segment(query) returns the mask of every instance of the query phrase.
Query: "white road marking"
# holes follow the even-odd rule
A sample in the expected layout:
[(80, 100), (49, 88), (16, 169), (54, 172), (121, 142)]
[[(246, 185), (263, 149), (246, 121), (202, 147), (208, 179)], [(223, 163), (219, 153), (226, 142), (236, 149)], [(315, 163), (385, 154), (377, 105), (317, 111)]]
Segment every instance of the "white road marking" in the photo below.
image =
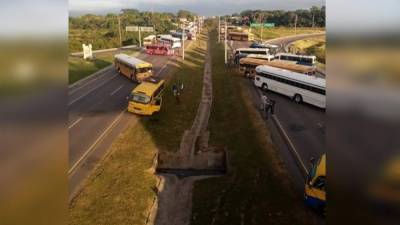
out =
[(82, 117), (80, 117), (67, 128), (70, 129), (76, 125), (76, 124), (82, 120)]
[(121, 89), (124, 85), (122, 85), (120, 86), (111, 93), (110, 92), (111, 97), (113, 95)]
[(294, 145), (285, 131), (282, 126), (278, 119), (275, 115), (271, 116), (273, 117), (275, 121), (279, 128), (282, 132), (294, 153), (297, 159), (299, 163), (300, 161), (301, 166), (306, 174), (308, 174), (308, 171), (306, 167), (299, 154)]
[(92, 89), (84, 94), (75, 99), (68, 104), (68, 106), (69, 106), (78, 101), (92, 92), (98, 88), (102, 86), (113, 79), (119, 75), (115, 75), (113, 76), (109, 79), (103, 82)]
[(85, 158), (95, 149), (95, 147), (102, 139), (108, 132), (122, 117), (125, 111), (125, 109), (121, 111), (121, 112), (114, 120), (103, 132), (95, 141), (85, 152), (73, 165), (69, 170), (68, 173), (69, 177), (72, 173)]
[[(69, 92), (70, 95), (78, 91), (89, 84), (94, 83), (92, 82), (96, 81), (101, 78), (106, 74), (108, 70), (112, 68), (112, 66), (111, 64), (109, 68), (104, 68), (105, 70), (101, 72), (101, 74), (97, 77), (85, 83), (86, 84), (81, 85), (70, 91)], [(100, 71), (99, 69), (98, 73)]]

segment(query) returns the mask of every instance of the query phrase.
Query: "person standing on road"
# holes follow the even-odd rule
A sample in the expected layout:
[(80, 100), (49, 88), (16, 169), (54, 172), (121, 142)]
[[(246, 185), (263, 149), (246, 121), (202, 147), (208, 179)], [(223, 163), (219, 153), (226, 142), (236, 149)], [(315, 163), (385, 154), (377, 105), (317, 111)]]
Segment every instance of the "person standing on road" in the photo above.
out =
[(270, 119), (269, 118), (269, 113), (271, 108), (271, 104), (270, 101), (267, 100), (266, 105), (265, 103), (264, 109), (266, 120)]
[(272, 99), (270, 100), (271, 104), (271, 114), (273, 115), (274, 114), (274, 110), (276, 101)]
[(264, 111), (267, 103), (268, 103), (268, 99), (266, 95), (264, 94), (262, 94), (261, 99), (260, 110), (263, 111)]
[(173, 94), (176, 100), (177, 105), (178, 104), (180, 103), (179, 94), (179, 93), (176, 83), (174, 83), (172, 87)]

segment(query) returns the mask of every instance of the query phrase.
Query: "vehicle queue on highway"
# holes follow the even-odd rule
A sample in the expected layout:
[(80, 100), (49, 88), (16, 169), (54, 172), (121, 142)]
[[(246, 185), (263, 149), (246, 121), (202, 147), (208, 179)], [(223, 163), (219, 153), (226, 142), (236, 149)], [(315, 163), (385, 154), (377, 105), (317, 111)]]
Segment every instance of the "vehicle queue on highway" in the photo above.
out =
[[(280, 46), (267, 43), (257, 42), (253, 40), (253, 35), (249, 35), (247, 29), (239, 29), (233, 26), (227, 26), (227, 39), (238, 41), (253, 41), (248, 47), (235, 49), (232, 56), (233, 64), (239, 66), (239, 73), (245, 77), (253, 80), (254, 86), (259, 88), (264, 92), (271, 91), (289, 97), (296, 103), (305, 103), (325, 109), (326, 105), (326, 82), (325, 77), (317, 77), (316, 56), (310, 55), (300, 55), (283, 52), (279, 52)], [(304, 192), (304, 200), (305, 204), (323, 214), (326, 212), (326, 153), (316, 159), (310, 159), (311, 167), (305, 181)], [(226, 32), (221, 27), (220, 33)], [(248, 38), (236, 38), (233, 36), (246, 37)], [(243, 35), (237, 35), (241, 31)]]

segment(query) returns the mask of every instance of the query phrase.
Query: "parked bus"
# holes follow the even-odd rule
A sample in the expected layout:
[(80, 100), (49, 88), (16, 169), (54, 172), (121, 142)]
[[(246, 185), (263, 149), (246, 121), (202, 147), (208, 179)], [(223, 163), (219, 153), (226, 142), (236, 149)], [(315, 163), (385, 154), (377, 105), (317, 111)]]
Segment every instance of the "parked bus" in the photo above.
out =
[(249, 56), (244, 58), (240, 59), (239, 67), (239, 71), (245, 76), (253, 79), (256, 73), (255, 70), (257, 66), (262, 65), (267, 65), (278, 68), (285, 69), (291, 71), (308, 75), (314, 75), (315, 73), (316, 68), (314, 67), (308, 66), (289, 63), (285, 62), (286, 61), (276, 60), (266, 59), (250, 58)]
[(141, 115), (152, 115), (155, 113), (160, 111), (162, 103), (162, 93), (164, 89), (164, 80), (159, 80), (152, 78), (147, 80), (146, 80), (139, 85), (133, 89), (129, 98), (129, 102), (127, 110), (130, 112)]
[(243, 41), (253, 41), (254, 39), (254, 35), (252, 33), (242, 32), (230, 32), (229, 34), (228, 32), (227, 38), (228, 40)]
[(143, 46), (147, 46), (155, 43), (156, 41), (156, 36), (154, 35), (150, 35), (146, 37), (143, 39)]
[(145, 79), (151, 76), (152, 76), (152, 64), (149, 63), (141, 60), (137, 58), (123, 54), (117, 54), (114, 58), (114, 63), (115, 67), (119, 73), (123, 75), (136, 82), (141, 82)]
[(275, 55), (275, 57), (276, 59), (290, 61), (296, 62), (298, 64), (311, 65), (315, 65), (316, 63), (316, 56), (300, 55), (293, 54), (289, 53), (279, 53)]
[[(172, 37), (177, 38), (181, 40), (182, 38), (182, 31), (171, 31), (170, 33)], [(183, 36), (183, 39), (186, 40), (188, 39), (188, 36), (186, 32), (185, 32)]]
[(255, 86), (259, 87), (266, 91), (270, 90), (287, 96), (293, 99), (297, 103), (305, 102), (316, 106), (322, 108), (326, 108), (326, 83), (325, 79), (314, 76), (311, 76), (300, 73), (298, 73), (287, 70), (266, 65), (262, 65), (257, 67), (256, 68), (256, 73), (254, 81)]
[(275, 58), (275, 56), (273, 55), (255, 54), (249, 54), (245, 57), (248, 58), (260, 59), (262, 60), (273, 61)]
[(268, 55), (269, 50), (268, 49), (254, 48), (239, 48), (235, 50), (234, 55), (234, 62), (235, 64), (239, 64), (239, 60), (242, 58), (247, 57), (247, 55), (252, 54), (264, 55)]
[(163, 43), (168, 44), (172, 47), (170, 48), (180, 48), (182, 46), (181, 43), (181, 39), (172, 37), (171, 35), (160, 35), (158, 41), (159, 39), (159, 42)]
[(151, 44), (146, 46), (146, 53), (152, 55), (168, 55), (166, 56), (174, 55), (174, 51), (175, 50), (171, 49), (170, 45), (166, 44)]
[(305, 185), (305, 193), (304, 198), (305, 202), (308, 206), (317, 210), (322, 213), (326, 213), (326, 186), (327, 182), (326, 171), (326, 154), (323, 154), (321, 158), (315, 163), (313, 159), (311, 159), (312, 166), (307, 177)]

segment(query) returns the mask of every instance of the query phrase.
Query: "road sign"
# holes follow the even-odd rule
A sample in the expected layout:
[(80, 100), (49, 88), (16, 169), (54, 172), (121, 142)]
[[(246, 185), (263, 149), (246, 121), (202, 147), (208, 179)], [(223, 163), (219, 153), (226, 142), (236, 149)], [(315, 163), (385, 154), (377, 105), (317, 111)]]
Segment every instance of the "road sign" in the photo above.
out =
[(252, 23), (251, 22), (250, 27), (254, 28), (261, 27), (262, 24), (260, 23)]
[(93, 57), (92, 52), (92, 45), (90, 44), (88, 45), (82, 44), (83, 50), (83, 57), (84, 59), (91, 58)]
[(129, 32), (135, 32), (139, 31), (140, 28), (140, 31), (147, 32), (153, 32), (154, 30), (154, 28), (152, 27), (147, 27), (131, 26), (126, 26), (126, 31)]
[(140, 27), (140, 30), (144, 32), (153, 32), (154, 30), (154, 28), (152, 27)]
[(275, 27), (275, 23), (266, 23), (265, 22), (264, 27), (270, 28)]
[(268, 28), (275, 27), (275, 24), (273, 23), (267, 23), (263, 24), (259, 23), (252, 23), (251, 22), (250, 27), (254, 28), (258, 28), (262, 26)]
[(126, 31), (128, 32), (139, 31), (139, 27), (137, 26), (126, 26)]

